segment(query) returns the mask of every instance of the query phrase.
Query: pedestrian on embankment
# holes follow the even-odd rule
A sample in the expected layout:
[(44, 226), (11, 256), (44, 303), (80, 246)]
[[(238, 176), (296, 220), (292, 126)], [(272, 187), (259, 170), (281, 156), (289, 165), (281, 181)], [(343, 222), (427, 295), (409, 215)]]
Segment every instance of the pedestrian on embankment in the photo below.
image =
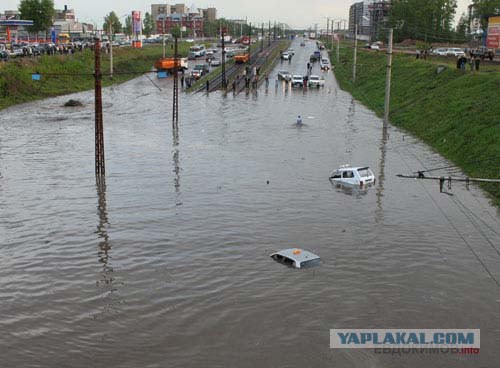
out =
[(476, 71), (479, 71), (481, 59), (478, 57), (476, 57), (475, 60), (475, 67)]

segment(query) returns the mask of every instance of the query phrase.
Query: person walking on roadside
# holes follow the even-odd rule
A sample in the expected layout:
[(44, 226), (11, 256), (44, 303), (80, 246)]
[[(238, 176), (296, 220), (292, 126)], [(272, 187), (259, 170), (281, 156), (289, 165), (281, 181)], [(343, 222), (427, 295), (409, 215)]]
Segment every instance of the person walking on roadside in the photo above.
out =
[(479, 71), (481, 59), (478, 57), (476, 57), (475, 60), (475, 67), (476, 71)]
[(466, 66), (467, 60), (464, 55), (459, 58), (459, 62), (460, 68), (464, 73), (466, 70)]
[(469, 60), (469, 64), (471, 72), (475, 71), (474, 70), (475, 64), (475, 60), (474, 56), (471, 56)]

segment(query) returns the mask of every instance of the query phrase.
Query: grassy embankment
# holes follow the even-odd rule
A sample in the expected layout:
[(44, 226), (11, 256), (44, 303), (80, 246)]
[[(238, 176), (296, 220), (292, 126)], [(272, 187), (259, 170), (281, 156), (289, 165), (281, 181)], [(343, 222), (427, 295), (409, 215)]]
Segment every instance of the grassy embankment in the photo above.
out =
[[(463, 169), (469, 176), (500, 179), (500, 66), (482, 66), (479, 72), (471, 72), (468, 65), (465, 73), (456, 69), (455, 60), (434, 59), (425, 61), (416, 59), (412, 56), (395, 54), (393, 64), (391, 106), (390, 120), (393, 125), (403, 128), (424, 141), (445, 157)], [(340, 62), (336, 66), (335, 72), (341, 88), (348, 91), (357, 99), (376, 112), (378, 116), (383, 116), (386, 67), (386, 55), (382, 52), (359, 50), (356, 86), (352, 84), (352, 59), (353, 49), (348, 45), (342, 45), (340, 55)], [(500, 184), (489, 184), (483, 186), (491, 195), (496, 205), (500, 207)], [(437, 74), (438, 65), (447, 65), (444, 72)], [(331, 54), (332, 63), (336, 61), (336, 51)], [(483, 162), (471, 163), (479, 160)]]
[[(94, 54), (89, 50), (71, 55), (43, 56), (35, 58), (21, 58), (4, 63), (0, 63), (0, 109), (17, 104), (91, 89), (94, 87), (94, 80), (92, 75), (94, 67)], [(116, 73), (112, 79), (108, 76), (103, 76), (103, 86), (121, 83), (136, 77), (141, 74), (120, 74), (118, 73), (143, 72), (151, 70), (154, 62), (162, 56), (162, 45), (147, 45), (143, 49), (121, 48), (114, 48), (114, 72)], [(109, 73), (109, 54), (101, 53), (101, 60), (103, 73)], [(187, 57), (189, 48), (193, 44), (179, 43), (179, 54), (183, 57)], [(31, 75), (34, 71), (42, 74), (41, 81), (31, 81)], [(168, 44), (167, 51), (167, 56), (173, 56), (173, 50)], [(87, 73), (89, 75), (43, 75), (44, 74), (73, 74)]]

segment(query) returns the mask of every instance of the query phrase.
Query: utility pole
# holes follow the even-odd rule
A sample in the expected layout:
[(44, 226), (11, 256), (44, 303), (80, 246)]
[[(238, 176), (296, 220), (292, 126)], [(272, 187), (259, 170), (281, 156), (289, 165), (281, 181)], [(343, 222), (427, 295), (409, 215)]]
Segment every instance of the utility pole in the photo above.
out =
[(269, 19), (268, 28), (268, 47), (270, 47), (271, 43), (271, 23)]
[(261, 23), (261, 52), (263, 51), (264, 39), (264, 23)]
[(329, 18), (327, 16), (327, 24), (326, 35), (326, 39), (328, 39), (329, 32), (329, 28), (330, 22)]
[(165, 60), (166, 56), (166, 47), (165, 30), (165, 14), (163, 14), (162, 28), (163, 36), (163, 57)]
[(354, 49), (353, 62), (352, 81), (354, 85), (356, 82), (356, 77), (357, 59), (357, 48), (358, 44), (357, 40), (358, 36), (358, 26), (356, 23), (355, 28), (355, 36)]
[(388, 125), (389, 120), (390, 104), (391, 84), (392, 72), (392, 64), (393, 42), (393, 28), (389, 28), (389, 41), (387, 55), (387, 67), (386, 82), (385, 93), (384, 116), (384, 128)]
[(337, 64), (341, 63), (340, 62), (340, 22), (338, 22), (337, 37)]
[(273, 34), (273, 41), (277, 40), (276, 39), (276, 30), (277, 32), (276, 27), (276, 21), (274, 21)]
[(113, 78), (113, 53), (112, 36), (113, 32), (112, 31), (112, 25), (110, 21), (109, 28), (109, 36), (110, 54), (110, 77)]
[(101, 46), (99, 38), (95, 38), (94, 48), (95, 66), (94, 78), (95, 80), (95, 172), (97, 181), (99, 181), (105, 177), (105, 167), (104, 148), (103, 125), (102, 102), (102, 85), (101, 80), (102, 80), (100, 56), (100, 50)]
[(225, 30), (226, 29), (221, 26), (220, 31), (221, 36), (222, 54), (221, 73), (222, 83), (221, 85), (224, 90), (226, 89), (226, 72), (225, 67), (226, 59), (225, 40)]
[(178, 54), (178, 43), (177, 36), (175, 36), (174, 43), (174, 58), (173, 81), (173, 114), (172, 119), (173, 127), (175, 130), (178, 126), (178, 67), (179, 63)]

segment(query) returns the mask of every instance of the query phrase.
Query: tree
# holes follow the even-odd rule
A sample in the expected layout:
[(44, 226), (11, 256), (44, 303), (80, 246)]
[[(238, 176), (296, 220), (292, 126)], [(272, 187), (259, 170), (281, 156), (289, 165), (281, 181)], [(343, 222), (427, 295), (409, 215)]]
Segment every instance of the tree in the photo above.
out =
[(111, 11), (104, 19), (105, 21), (103, 27), (103, 28), (105, 32), (109, 32), (110, 23), (111, 25), (113, 34), (120, 33), (122, 32), (122, 25), (118, 17), (114, 11)]
[(178, 26), (176, 26), (171, 28), (170, 33), (171, 33), (173, 37), (178, 37), (178, 39), (181, 35), (181, 28)]
[(486, 30), (488, 25), (488, 21), (487, 16), (495, 15), (500, 13), (500, 0), (473, 0), (474, 9), (473, 12), (474, 17), (481, 19), (482, 30)]
[(398, 41), (409, 38), (413, 39), (422, 40), (426, 43), (436, 41), (448, 41), (453, 35), (453, 22), (457, 6), (457, 0), (395, 0), (392, 5), (390, 19), (391, 26), (396, 28), (395, 33), (395, 37)]
[(21, 0), (18, 9), (22, 19), (31, 20), (33, 21), (33, 26), (28, 28), (30, 31), (38, 33), (38, 32), (43, 31), (47, 32), (47, 30), (51, 27), (53, 23), (53, 19), (55, 12), (53, 0)]
[(154, 29), (154, 25), (152, 17), (150, 13), (148, 12), (146, 12), (144, 18), (143, 27), (143, 31), (144, 35), (149, 38), (151, 35)]
[(456, 32), (459, 37), (465, 37), (470, 33), (469, 26), (468, 18), (464, 12), (461, 16), (457, 26)]
[(131, 36), (132, 36), (132, 19), (131, 15), (128, 15), (125, 20), (125, 27), (124, 25), (123, 31), (126, 35)]

